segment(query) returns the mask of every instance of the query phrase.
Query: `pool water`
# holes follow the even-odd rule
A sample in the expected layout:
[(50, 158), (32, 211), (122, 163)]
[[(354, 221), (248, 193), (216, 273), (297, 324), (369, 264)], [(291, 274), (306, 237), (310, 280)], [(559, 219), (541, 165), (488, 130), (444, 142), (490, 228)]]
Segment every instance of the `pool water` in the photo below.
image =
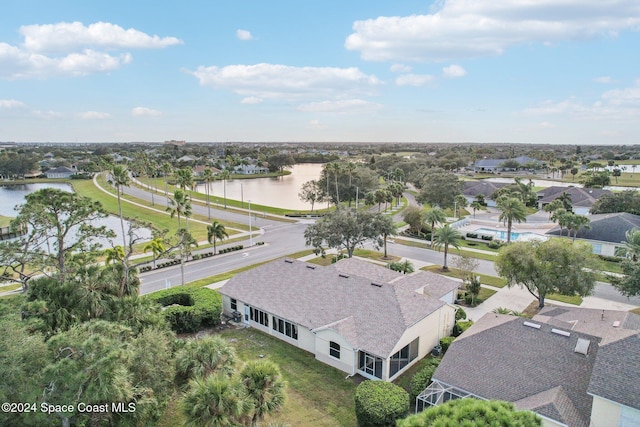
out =
[[(511, 241), (516, 241), (520, 240), (522, 241), (536, 239), (544, 239), (544, 236), (542, 235), (530, 232), (515, 232), (511, 231)], [(493, 236), (497, 239), (507, 241), (507, 230), (498, 230), (487, 228), (481, 228), (474, 231), (475, 232)]]

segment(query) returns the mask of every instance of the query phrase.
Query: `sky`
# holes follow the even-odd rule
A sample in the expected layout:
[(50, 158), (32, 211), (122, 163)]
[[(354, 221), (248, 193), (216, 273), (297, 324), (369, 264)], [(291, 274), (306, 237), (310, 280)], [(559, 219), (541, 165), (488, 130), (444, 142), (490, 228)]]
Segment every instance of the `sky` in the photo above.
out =
[(159, 142), (172, 139), (196, 142), (488, 142), (570, 144), (640, 144), (640, 0), (441, 0), (433, 1), (343, 0), (303, 1), (297, 0), (171, 1), (4, 0), (0, 17), (0, 141), (33, 142)]

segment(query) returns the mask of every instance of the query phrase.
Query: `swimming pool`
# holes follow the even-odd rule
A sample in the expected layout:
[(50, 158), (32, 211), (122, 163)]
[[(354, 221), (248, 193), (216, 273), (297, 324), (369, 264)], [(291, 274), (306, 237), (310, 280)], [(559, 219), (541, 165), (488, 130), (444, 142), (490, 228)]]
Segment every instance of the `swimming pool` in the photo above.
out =
[[(543, 235), (531, 232), (517, 232), (511, 231), (511, 241), (526, 241), (536, 239), (547, 239)], [(481, 228), (474, 231), (480, 234), (484, 234), (492, 236), (497, 239), (507, 241), (507, 230), (499, 230), (488, 228)]]

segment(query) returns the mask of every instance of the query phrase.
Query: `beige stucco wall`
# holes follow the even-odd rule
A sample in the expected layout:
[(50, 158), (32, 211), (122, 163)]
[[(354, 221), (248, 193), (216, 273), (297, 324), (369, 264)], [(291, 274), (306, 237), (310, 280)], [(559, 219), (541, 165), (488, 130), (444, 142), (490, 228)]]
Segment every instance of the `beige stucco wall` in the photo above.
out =
[(593, 400), (591, 416), (591, 427), (611, 427), (618, 426), (620, 416), (621, 406), (611, 401), (601, 398), (597, 396), (593, 396)]
[[(334, 367), (349, 374), (354, 374), (356, 367), (356, 351), (350, 343), (336, 331), (332, 329), (326, 329), (315, 332), (315, 353), (316, 359), (326, 364)], [(340, 345), (340, 359), (337, 359), (330, 355), (329, 346), (331, 341), (335, 342)]]
[[(455, 321), (455, 308), (449, 305), (445, 305), (438, 310), (407, 329), (390, 354), (394, 354), (410, 343), (419, 335), (419, 346), (418, 357), (407, 366), (390, 378), (392, 380), (418, 361), (426, 356), (439, 342), (440, 338), (450, 335)], [(383, 377), (388, 375), (388, 358), (384, 365)]]

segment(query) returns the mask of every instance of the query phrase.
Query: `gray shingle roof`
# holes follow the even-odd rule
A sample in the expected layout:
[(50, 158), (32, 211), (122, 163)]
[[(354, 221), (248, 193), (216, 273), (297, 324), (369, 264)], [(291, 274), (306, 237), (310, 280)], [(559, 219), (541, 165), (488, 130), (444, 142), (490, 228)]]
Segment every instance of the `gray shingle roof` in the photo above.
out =
[(565, 187), (553, 186), (537, 192), (539, 199), (538, 201), (544, 204), (551, 202), (560, 196), (565, 192), (570, 195), (572, 206), (581, 207), (592, 207), (596, 200), (604, 194), (608, 194), (612, 191), (601, 189), (575, 187)]
[[(599, 338), (573, 331), (568, 338), (551, 332), (552, 326), (542, 323), (539, 330), (524, 325), (526, 319), (490, 313), (483, 317), (466, 332), (452, 343), (441, 363), (432, 377), (442, 383), (459, 388), (483, 398), (504, 400), (529, 406), (541, 414), (565, 423), (570, 426), (588, 426), (592, 401), (586, 392), (598, 349)], [(586, 357), (573, 351), (579, 337), (590, 341), (589, 352)]]
[[(634, 228), (640, 228), (640, 216), (627, 213), (611, 213), (609, 214), (598, 214), (589, 216), (591, 221), (590, 225), (591, 229), (580, 229), (576, 238), (614, 243), (618, 244), (626, 240), (625, 232)], [(560, 228), (557, 226), (545, 233), (551, 235), (560, 235)], [(566, 236), (566, 230), (562, 233)]]
[[(223, 294), (313, 330), (334, 326), (353, 344), (366, 351), (387, 358), (406, 329), (441, 308), (445, 303), (436, 298), (416, 292), (408, 286), (396, 285), (380, 280), (372, 280), (371, 272), (380, 269), (383, 276), (388, 274), (388, 269), (358, 260), (343, 260), (331, 266), (323, 267), (295, 260), (280, 259), (236, 275), (219, 290)], [(346, 270), (364, 272), (365, 276), (344, 273)]]
[(640, 335), (635, 334), (624, 339), (613, 342), (604, 346), (599, 349), (588, 390), (589, 393), (640, 410)]
[[(599, 345), (604, 345), (609, 343), (629, 336), (640, 331), (640, 316), (630, 312), (614, 310), (591, 309), (575, 307), (559, 307), (547, 306), (540, 311), (533, 319), (534, 320), (550, 324), (557, 327), (569, 329), (595, 336), (602, 339)], [(617, 327), (613, 325), (617, 323)]]
[(463, 195), (469, 197), (474, 197), (480, 194), (484, 195), (486, 198), (490, 198), (491, 195), (500, 188), (510, 184), (506, 183), (496, 183), (483, 180), (481, 181), (465, 181), (463, 188)]

